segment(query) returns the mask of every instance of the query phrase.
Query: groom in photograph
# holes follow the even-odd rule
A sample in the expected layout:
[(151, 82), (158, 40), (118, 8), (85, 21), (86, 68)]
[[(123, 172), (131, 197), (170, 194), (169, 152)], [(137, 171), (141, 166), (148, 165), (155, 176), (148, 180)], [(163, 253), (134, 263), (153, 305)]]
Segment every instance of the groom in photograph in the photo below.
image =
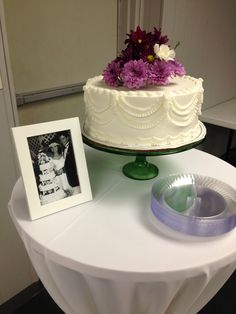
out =
[(77, 173), (75, 158), (72, 143), (71, 143), (69, 134), (66, 132), (60, 132), (59, 137), (60, 142), (63, 148), (63, 155), (65, 159), (65, 164), (64, 166), (67, 177), (68, 182), (70, 186), (71, 186), (73, 190), (73, 194), (77, 194), (79, 191), (79, 181)]

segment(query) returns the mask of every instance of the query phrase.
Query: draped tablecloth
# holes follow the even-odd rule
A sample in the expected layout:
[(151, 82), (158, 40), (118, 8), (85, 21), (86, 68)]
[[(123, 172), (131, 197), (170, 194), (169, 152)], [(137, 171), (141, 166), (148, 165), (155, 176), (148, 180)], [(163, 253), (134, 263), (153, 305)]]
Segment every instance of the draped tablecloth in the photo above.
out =
[[(20, 178), (15, 185), (9, 205), (10, 214), (28, 253), (34, 267), (44, 285), (57, 304), (68, 314), (195, 314), (209, 301), (222, 286), (236, 268), (236, 230), (214, 237), (195, 237), (179, 233), (162, 224), (152, 214), (150, 208), (151, 188), (156, 179), (145, 181), (138, 181), (127, 178), (121, 173), (122, 166), (134, 157), (115, 155), (85, 147), (86, 156), (94, 200), (33, 221), (29, 219), (23, 184)], [(149, 160), (159, 167), (159, 177), (175, 173), (195, 173), (213, 177), (223, 181), (236, 188), (236, 168), (213, 156), (199, 150), (194, 149), (169, 156), (149, 157)]]

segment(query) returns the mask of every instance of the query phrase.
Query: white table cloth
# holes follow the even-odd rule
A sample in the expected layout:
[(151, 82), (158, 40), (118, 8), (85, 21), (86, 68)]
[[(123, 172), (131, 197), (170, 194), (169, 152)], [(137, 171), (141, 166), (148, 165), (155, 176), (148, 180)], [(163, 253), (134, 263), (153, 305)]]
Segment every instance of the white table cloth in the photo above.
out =
[[(115, 155), (99, 151), (86, 147), (86, 156), (94, 200), (31, 222), (28, 214), (23, 184), (20, 179), (15, 185), (9, 205), (10, 214), (28, 252), (30, 258), (41, 280), (56, 303), (68, 314), (186, 314), (197, 313), (217, 292), (236, 268), (236, 229), (217, 237), (195, 237), (179, 233), (160, 223), (152, 214), (150, 208), (150, 198), (151, 188), (156, 179), (145, 181), (136, 181), (125, 177), (120, 169), (128, 161), (132, 161), (134, 157)], [(236, 188), (236, 168), (217, 158), (204, 152), (193, 149), (188, 151), (168, 156), (151, 157), (147, 159), (159, 166), (160, 176), (176, 173), (196, 173), (217, 178)]]

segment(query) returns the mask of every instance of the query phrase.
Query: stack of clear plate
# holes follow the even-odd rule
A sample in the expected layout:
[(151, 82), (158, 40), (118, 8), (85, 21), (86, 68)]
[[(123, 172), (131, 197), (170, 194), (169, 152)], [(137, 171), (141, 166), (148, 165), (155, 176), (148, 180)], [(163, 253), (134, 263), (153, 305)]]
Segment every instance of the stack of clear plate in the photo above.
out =
[(161, 222), (178, 231), (188, 234), (200, 236), (216, 236), (227, 232), (233, 229), (236, 224), (236, 190), (225, 183), (213, 178), (195, 174), (177, 174), (158, 179), (153, 186), (152, 191), (151, 208), (153, 213)]

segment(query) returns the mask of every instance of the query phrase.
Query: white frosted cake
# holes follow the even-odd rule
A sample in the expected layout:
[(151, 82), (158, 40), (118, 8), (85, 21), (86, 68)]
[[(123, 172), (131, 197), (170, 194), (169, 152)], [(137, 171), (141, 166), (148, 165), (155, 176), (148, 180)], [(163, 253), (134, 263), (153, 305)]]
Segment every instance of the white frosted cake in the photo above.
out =
[(60, 185), (60, 184), (57, 177), (56, 176), (52, 162), (51, 162), (49, 157), (45, 154), (40, 152), (39, 157), (39, 169), (41, 173), (40, 175), (39, 173), (39, 194), (41, 202), (42, 205), (50, 203), (61, 199), (67, 196), (66, 195), (66, 194)]
[(101, 76), (97, 76), (88, 80), (84, 88), (85, 112), (84, 135), (91, 140), (110, 146), (132, 149), (159, 149), (176, 148), (203, 139), (206, 133), (204, 125), (199, 121), (198, 117), (201, 112), (201, 107), (203, 100), (203, 94), (202, 79), (196, 79), (189, 76), (177, 77), (172, 78), (169, 85), (163, 86), (151, 86), (136, 90), (129, 90), (124, 87), (114, 88), (106, 85)]
[(155, 28), (153, 32), (148, 33), (137, 27), (136, 31), (132, 31), (125, 42), (127, 46), (116, 59), (109, 63), (103, 72), (103, 76), (97, 76), (88, 80), (84, 88), (85, 112), (85, 121), (83, 129), (84, 136), (94, 142), (111, 147), (140, 150), (156, 150), (178, 148), (202, 140), (206, 134), (205, 126), (199, 121), (203, 99), (203, 93), (202, 78), (198, 79), (185, 75), (185, 70), (182, 64), (175, 59), (175, 51), (167, 45), (168, 40), (167, 36), (161, 36), (161, 32)]

